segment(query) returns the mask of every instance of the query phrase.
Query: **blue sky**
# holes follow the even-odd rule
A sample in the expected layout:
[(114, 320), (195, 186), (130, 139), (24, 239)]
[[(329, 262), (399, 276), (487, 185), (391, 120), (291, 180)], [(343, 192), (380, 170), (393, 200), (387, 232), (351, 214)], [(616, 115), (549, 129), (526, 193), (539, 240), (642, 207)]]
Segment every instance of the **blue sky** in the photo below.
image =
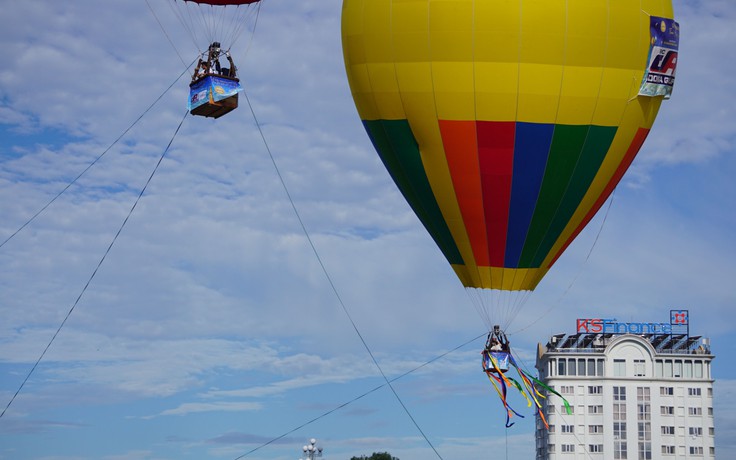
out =
[[(434, 454), (387, 388), (371, 391), (384, 383), (335, 296), (295, 216), (244, 98), (239, 110), (217, 121), (189, 117), (107, 258), (39, 367), (0, 421), (0, 460), (115, 460), (234, 459), (285, 433), (290, 434), (244, 458), (277, 460), (298, 458), (307, 439), (317, 437), (331, 460), (387, 450), (402, 460), (430, 459)], [(716, 446), (719, 452), (736, 448), (734, 294), (736, 239), (736, 155), (736, 59), (736, 1), (673, 1), (682, 30), (678, 79), (672, 100), (665, 102), (649, 139), (619, 187), (605, 222), (598, 215), (544, 279), (511, 327), (516, 350), (531, 368), (536, 345), (555, 333), (573, 332), (578, 317), (615, 317), (623, 321), (666, 321), (671, 308), (690, 308), (693, 334), (710, 336), (714, 352)], [(255, 35), (246, 32), (233, 50), (247, 93), (282, 176), (339, 295), (388, 378), (395, 377), (484, 333), (484, 325), (453, 273), (393, 185), (363, 131), (350, 96), (342, 61), (339, 0), (264, 1)], [(105, 150), (183, 72), (183, 65), (144, 1), (1, 1), (4, 23), (0, 36), (5, 61), (0, 70), (0, 241), (14, 232)], [(77, 298), (132, 205), (186, 110), (186, 76), (116, 145), (44, 213), (0, 249), (0, 404), (5, 407)], [(444, 459), (471, 459), (509, 450), (512, 458), (533, 458), (533, 412), (507, 432), (499, 401), (479, 367), (480, 339), (397, 381), (394, 388)], [(192, 60), (198, 52), (164, 0), (149, 1), (183, 59)], [(368, 392), (364, 397), (300, 429), (293, 429)]]

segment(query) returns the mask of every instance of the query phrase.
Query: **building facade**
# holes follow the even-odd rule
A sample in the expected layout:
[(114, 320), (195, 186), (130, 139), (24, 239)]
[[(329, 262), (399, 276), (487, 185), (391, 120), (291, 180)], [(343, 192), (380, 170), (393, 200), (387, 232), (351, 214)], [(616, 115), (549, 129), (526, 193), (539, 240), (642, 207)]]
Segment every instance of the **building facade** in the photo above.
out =
[(689, 336), (689, 328), (682, 332), (663, 323), (616, 323), (612, 319), (591, 327), (590, 320), (578, 320), (578, 333), (553, 335), (546, 345), (539, 344), (536, 366), (541, 380), (558, 392), (570, 403), (570, 414), (559, 396), (549, 393), (542, 411), (549, 425), (549, 430), (537, 415), (536, 444), (536, 460), (565, 459), (612, 459), (667, 460), (701, 458), (715, 459), (715, 447), (711, 362), (713, 358), (707, 338)]

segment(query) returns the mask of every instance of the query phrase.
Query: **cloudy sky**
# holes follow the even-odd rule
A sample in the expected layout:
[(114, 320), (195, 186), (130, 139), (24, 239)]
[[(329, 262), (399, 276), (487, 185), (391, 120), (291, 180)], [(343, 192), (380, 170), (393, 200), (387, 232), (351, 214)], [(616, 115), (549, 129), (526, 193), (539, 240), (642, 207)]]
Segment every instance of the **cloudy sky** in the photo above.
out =
[[(355, 330), (359, 332), (388, 378), (395, 378), (449, 351), (455, 351), (394, 382), (394, 388), (424, 433), (444, 459), (470, 459), (508, 451), (513, 459), (533, 456), (533, 412), (506, 431), (500, 403), (478, 365), (484, 325), (449, 266), (403, 200), (373, 150), (357, 117), (345, 78), (340, 40), (341, 0), (264, 0), (254, 34), (250, 23), (233, 50), (253, 113), (242, 96), (240, 109), (218, 120), (188, 117), (105, 260), (85, 288), (186, 113), (188, 76), (177, 79), (199, 52), (165, 0), (0, 1), (4, 26), (0, 31), (0, 207), (0, 331), (0, 407), (5, 408), (73, 306), (74, 310), (28, 381), (0, 420), (0, 460), (50, 460), (297, 459), (308, 438), (317, 437), (332, 460), (386, 450), (403, 460), (437, 457), (387, 386)], [(711, 337), (714, 353), (716, 446), (720, 452), (736, 447), (734, 295), (736, 228), (736, 96), (736, 3), (731, 0), (674, 0), (682, 31), (678, 79), (672, 100), (665, 102), (652, 134), (618, 189), (605, 219), (599, 214), (543, 281), (510, 328), (518, 354), (532, 368), (535, 346), (554, 333), (574, 332), (576, 317), (612, 317), (627, 321), (667, 321), (670, 308), (690, 308), (692, 333)], [(104, 155), (42, 214), (7, 240), (105, 151)]]

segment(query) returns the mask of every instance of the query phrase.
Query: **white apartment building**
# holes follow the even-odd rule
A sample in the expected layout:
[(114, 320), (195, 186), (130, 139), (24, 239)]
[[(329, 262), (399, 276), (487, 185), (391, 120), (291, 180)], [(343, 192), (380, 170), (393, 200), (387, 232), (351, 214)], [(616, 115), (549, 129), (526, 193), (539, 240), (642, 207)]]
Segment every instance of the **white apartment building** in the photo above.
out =
[(577, 334), (555, 334), (545, 346), (539, 344), (536, 366), (541, 380), (558, 392), (569, 402), (572, 413), (568, 414), (561, 398), (548, 394), (543, 410), (549, 430), (538, 415), (536, 434), (536, 460), (566, 459), (636, 459), (640, 460), (715, 459), (713, 403), (712, 356), (708, 339), (689, 336), (687, 311), (678, 309), (677, 314), (685, 314), (685, 318), (672, 316), (671, 323), (618, 323), (614, 320), (578, 320)]

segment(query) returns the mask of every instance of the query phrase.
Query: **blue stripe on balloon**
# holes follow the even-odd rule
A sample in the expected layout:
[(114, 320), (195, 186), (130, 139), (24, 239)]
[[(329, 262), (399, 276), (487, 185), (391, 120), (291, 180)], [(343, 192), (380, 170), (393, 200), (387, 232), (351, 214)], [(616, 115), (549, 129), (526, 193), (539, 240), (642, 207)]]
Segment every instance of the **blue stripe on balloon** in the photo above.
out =
[(519, 261), (537, 201), (551, 145), (554, 129), (554, 124), (544, 124), (517, 122), (516, 132), (511, 195), (510, 201), (509, 222), (507, 232), (507, 246), (505, 256), (505, 267), (514, 268), (526, 268), (518, 266)]

